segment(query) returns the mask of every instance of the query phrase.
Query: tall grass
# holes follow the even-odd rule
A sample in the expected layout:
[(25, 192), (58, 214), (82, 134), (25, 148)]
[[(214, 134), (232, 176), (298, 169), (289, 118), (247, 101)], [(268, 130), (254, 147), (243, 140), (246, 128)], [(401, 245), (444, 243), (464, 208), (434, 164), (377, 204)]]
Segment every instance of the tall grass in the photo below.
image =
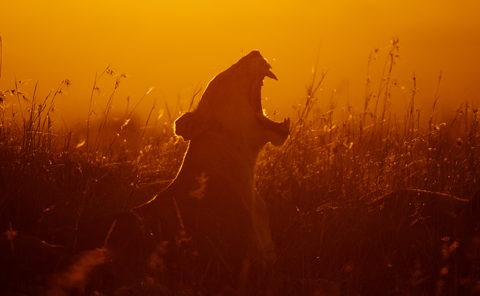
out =
[[(441, 74), (430, 111), (417, 108), (417, 79), (412, 77), (408, 107), (402, 115), (391, 109), (392, 90), (397, 87), (394, 78), (400, 43), (395, 39), (387, 52), (381, 73), (372, 73), (378, 50), (369, 57), (363, 107), (358, 114), (351, 106), (341, 110), (332, 103), (326, 110), (319, 107), (319, 91), (327, 74), (315, 72), (305, 95), (305, 102), (298, 111), (287, 143), (279, 148), (267, 145), (259, 158), (256, 172), (257, 188), (268, 204), (273, 232), (279, 257), (277, 269), (298, 285), (316, 290), (321, 288), (307, 280), (325, 278), (358, 286), (361, 277), (349, 277), (355, 265), (353, 260), (364, 253), (353, 256), (348, 246), (365, 244), (367, 239), (354, 232), (375, 236), (376, 229), (365, 230), (367, 205), (380, 198), (396, 192), (421, 193), (470, 199), (480, 188), (480, 120), (477, 107), (465, 102), (458, 107), (453, 118), (439, 117)], [(94, 221), (148, 200), (174, 177), (187, 145), (172, 133), (174, 114), (163, 117), (160, 123), (153, 115), (157, 105), (152, 106), (146, 118), (138, 120), (139, 116), (127, 100), (126, 115), (115, 125), (111, 111), (117, 90), (126, 75), (115, 73), (110, 67), (95, 77), (89, 100), (89, 108), (83, 130), (62, 131), (55, 123), (55, 102), (70, 84), (68, 79), (62, 80), (56, 89), (43, 98), (38, 98), (36, 83), (29, 97), (25, 94), (23, 82), (16, 80), (13, 88), (0, 91), (0, 225), (4, 231), (18, 230), (64, 247), (73, 255), (83, 250), (102, 247), (111, 225), (104, 229), (95, 229)], [(108, 79), (111, 83), (106, 104), (97, 111), (95, 101), (101, 79)], [(96, 230), (100, 237), (95, 244), (91, 238), (83, 238), (82, 229)], [(88, 265), (88, 270), (75, 272), (81, 275), (82, 290), (86, 278), (98, 261)], [(62, 284), (56, 281), (54, 287), (76, 286), (74, 282)], [(15, 289), (22, 285), (18, 277), (9, 287)], [(80, 258), (70, 269), (82, 266)], [(68, 269), (56, 280), (69, 276)], [(188, 108), (192, 107), (197, 91), (193, 96)], [(409, 277), (395, 283), (408, 283)], [(469, 280), (478, 281), (478, 277), (470, 276)], [(167, 105), (164, 112), (171, 113)], [(148, 90), (139, 102), (152, 90)]]

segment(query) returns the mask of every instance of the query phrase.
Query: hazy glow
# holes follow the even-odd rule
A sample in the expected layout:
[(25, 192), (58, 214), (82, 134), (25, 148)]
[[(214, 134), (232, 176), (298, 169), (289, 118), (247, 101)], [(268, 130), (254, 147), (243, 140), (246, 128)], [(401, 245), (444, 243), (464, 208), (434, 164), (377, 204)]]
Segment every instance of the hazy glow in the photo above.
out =
[(286, 114), (291, 106), (301, 101), (305, 85), (309, 81), (312, 68), (316, 63), (329, 71), (324, 87), (325, 99), (329, 100), (333, 89), (337, 90), (335, 99), (340, 106), (347, 101), (354, 104), (363, 100), (365, 75), (368, 55), (375, 48), (384, 48), (392, 37), (400, 38), (401, 56), (397, 69), (400, 84), (408, 90), (413, 72), (418, 76), (419, 98), (429, 107), (438, 74), (442, 70), (444, 78), (441, 86), (443, 103), (456, 105), (467, 100), (479, 103), (480, 88), (476, 72), (480, 67), (480, 20), (478, 16), (480, 2), (472, 0), (454, 1), (448, 0), (358, 1), (354, 0), (292, 1), (180, 1), (166, 0), (108, 1), (14, 0), (1, 4), (0, 33), (3, 40), (3, 68), (0, 88), (11, 87), (14, 78), (39, 80), (41, 92), (45, 93), (67, 77), (73, 82), (68, 95), (57, 107), (65, 112), (75, 110), (77, 116), (84, 117), (78, 110), (86, 109), (95, 73), (110, 65), (113, 69), (128, 75), (122, 82), (117, 104), (124, 105), (124, 98), (129, 94), (134, 102), (152, 87), (155, 87), (142, 104), (147, 110), (153, 102), (176, 104), (179, 97), (187, 101), (197, 88), (205, 85), (211, 77), (226, 68), (251, 49), (259, 49), (272, 65), (280, 81), (266, 83), (264, 95), (271, 99), (264, 104), (271, 114), (275, 108)]

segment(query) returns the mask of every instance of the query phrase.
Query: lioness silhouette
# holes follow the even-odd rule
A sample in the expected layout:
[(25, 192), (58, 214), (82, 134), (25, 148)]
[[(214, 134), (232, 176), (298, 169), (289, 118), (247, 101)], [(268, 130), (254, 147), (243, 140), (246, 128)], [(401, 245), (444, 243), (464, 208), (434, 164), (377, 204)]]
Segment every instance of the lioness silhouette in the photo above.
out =
[(225, 71), (219, 74), (211, 80), (195, 110), (184, 114), (175, 121), (175, 133), (190, 142), (181, 167), (174, 181), (158, 196), (146, 204), (134, 210), (145, 222), (151, 233), (173, 239), (180, 233), (192, 238), (193, 244), (206, 265), (237, 275), (248, 266), (262, 266), (272, 263), (275, 257), (274, 245), (272, 241), (265, 203), (255, 190), (254, 172), (257, 156), (264, 145), (269, 142), (275, 145), (283, 145), (289, 134), (290, 119), (286, 119), (280, 123), (273, 122), (264, 115), (261, 104), (261, 90), (265, 76), (277, 79), (270, 69), (271, 67), (258, 51), (252, 51)]

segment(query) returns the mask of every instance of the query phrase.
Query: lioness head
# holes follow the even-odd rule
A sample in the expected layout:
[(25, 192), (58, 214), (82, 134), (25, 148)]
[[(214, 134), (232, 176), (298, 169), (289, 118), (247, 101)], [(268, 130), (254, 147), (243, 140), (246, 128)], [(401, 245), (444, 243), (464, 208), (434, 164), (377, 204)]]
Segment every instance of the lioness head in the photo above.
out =
[(286, 119), (280, 123), (272, 121), (264, 115), (261, 103), (261, 89), (265, 77), (277, 79), (271, 70), (271, 67), (258, 51), (252, 51), (229, 68), (212, 79), (206, 89), (196, 110), (188, 112), (175, 121), (176, 134), (187, 140), (194, 140), (210, 132), (221, 131), (233, 137), (239, 137), (258, 148), (269, 142), (275, 145), (280, 145), (288, 138), (290, 121)]

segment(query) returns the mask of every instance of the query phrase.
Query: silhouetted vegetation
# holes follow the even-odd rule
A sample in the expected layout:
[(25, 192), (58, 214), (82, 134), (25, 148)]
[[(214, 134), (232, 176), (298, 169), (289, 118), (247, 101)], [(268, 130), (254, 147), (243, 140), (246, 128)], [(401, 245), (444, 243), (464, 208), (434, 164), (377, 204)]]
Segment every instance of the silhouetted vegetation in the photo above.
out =
[[(257, 189), (267, 202), (277, 254), (272, 286), (275, 295), (475, 295), (480, 293), (480, 121), (478, 108), (466, 102), (460, 105), (453, 117), (443, 117), (437, 112), (439, 97), (436, 93), (431, 110), (417, 110), (416, 80), (413, 76), (409, 107), (403, 114), (390, 110), (394, 84), (393, 71), (398, 52), (398, 41), (394, 41), (385, 61), (385, 68), (377, 83), (367, 78), (363, 110), (356, 112), (348, 106), (341, 110), (333, 106), (325, 110), (318, 106), (318, 93), (325, 74), (316, 72), (307, 90), (306, 99), (294, 118), (290, 137), (282, 147), (267, 146), (258, 160), (256, 173)], [(91, 110), (77, 130), (66, 130), (55, 122), (55, 102), (69, 86), (70, 80), (65, 80), (45, 98), (37, 98), (35, 85), (28, 96), (20, 80), (10, 89), (0, 90), (0, 257), (0, 278), (2, 290), (13, 295), (111, 295), (142, 295), (195, 294), (196, 287), (187, 281), (188, 276), (171, 278), (162, 261), (168, 249), (159, 247), (148, 258), (157, 274), (141, 274), (143, 267), (130, 271), (114, 268), (107, 247), (115, 221), (113, 216), (148, 200), (164, 188), (177, 172), (187, 145), (182, 139), (174, 136), (172, 128), (177, 112), (170, 113), (159, 122), (150, 114), (144, 119), (132, 109), (119, 119), (110, 112), (122, 76), (108, 69), (96, 78), (112, 80), (111, 95), (100, 116)], [(115, 279), (129, 273), (141, 279), (120, 285)], [(184, 255), (178, 263), (188, 270), (190, 262)], [(168, 290), (174, 280), (179, 291)], [(96, 83), (90, 101), (96, 96)], [(123, 237), (128, 241), (142, 239)]]

